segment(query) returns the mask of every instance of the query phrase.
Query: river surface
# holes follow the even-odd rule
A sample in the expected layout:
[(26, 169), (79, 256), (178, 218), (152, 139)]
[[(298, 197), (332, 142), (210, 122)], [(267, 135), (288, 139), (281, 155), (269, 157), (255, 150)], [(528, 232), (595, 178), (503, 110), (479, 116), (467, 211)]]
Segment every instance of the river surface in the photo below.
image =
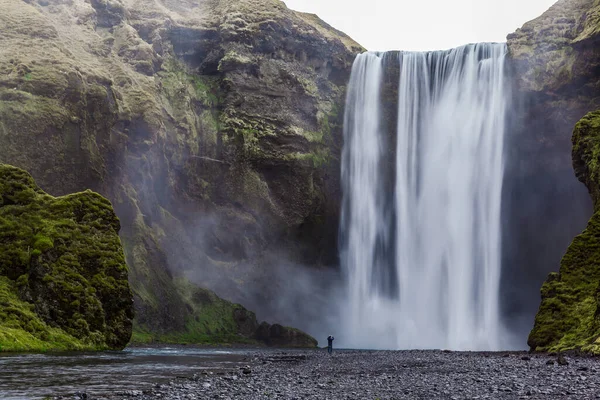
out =
[(197, 373), (237, 367), (243, 365), (249, 349), (205, 349), (182, 347), (167, 347), (163, 348), (132, 348), (119, 352), (82, 353), (34, 354), (0, 354), (0, 399), (5, 400), (40, 399), (52, 395), (68, 395), (83, 391), (90, 395), (103, 395), (130, 390), (147, 390), (158, 384), (166, 383), (179, 376), (190, 377)]

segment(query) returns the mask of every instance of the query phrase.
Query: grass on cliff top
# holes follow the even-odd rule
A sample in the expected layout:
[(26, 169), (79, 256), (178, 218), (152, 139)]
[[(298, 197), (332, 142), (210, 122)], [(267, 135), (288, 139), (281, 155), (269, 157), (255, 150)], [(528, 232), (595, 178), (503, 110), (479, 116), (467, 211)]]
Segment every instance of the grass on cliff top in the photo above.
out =
[[(0, 164), (0, 275), (4, 280), (4, 295), (7, 304), (18, 304), (13, 307), (4, 304), (0, 312), (15, 311), (0, 317), (0, 326), (5, 336), (13, 338), (10, 347), (7, 342), (3, 347), (21, 351), (55, 349), (90, 349), (121, 348), (125, 346), (131, 333), (132, 299), (127, 279), (127, 269), (118, 235), (119, 223), (110, 203), (98, 194), (87, 192), (56, 198), (46, 194), (37, 187), (32, 177), (23, 170)], [(44, 323), (52, 326), (53, 330), (42, 328)], [(14, 303), (18, 297), (22, 303)]]

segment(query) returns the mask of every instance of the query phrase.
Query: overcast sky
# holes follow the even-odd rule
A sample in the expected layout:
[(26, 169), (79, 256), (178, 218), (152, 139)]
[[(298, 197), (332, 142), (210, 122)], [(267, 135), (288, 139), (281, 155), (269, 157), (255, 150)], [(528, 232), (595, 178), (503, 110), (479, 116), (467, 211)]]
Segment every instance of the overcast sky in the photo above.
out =
[(447, 49), (474, 42), (505, 42), (507, 35), (520, 27), (526, 22), (539, 16), (557, 0), (364, 0), (284, 0), (288, 7), (295, 10), (314, 13), (334, 27), (346, 33), (369, 50), (432, 50)]

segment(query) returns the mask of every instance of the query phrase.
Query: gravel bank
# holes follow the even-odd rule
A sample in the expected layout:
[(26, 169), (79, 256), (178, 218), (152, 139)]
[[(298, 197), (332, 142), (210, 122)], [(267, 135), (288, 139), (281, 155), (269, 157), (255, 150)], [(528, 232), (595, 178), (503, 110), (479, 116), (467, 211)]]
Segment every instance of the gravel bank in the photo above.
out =
[[(273, 353), (254, 353), (246, 359), (247, 366), (223, 371), (208, 372), (186, 379), (178, 379), (169, 384), (157, 386), (151, 390), (117, 393), (105, 398), (110, 400), (139, 399), (152, 399), (194, 400), (201, 399), (250, 399), (254, 400), (291, 399), (467, 399), (600, 399), (600, 359), (581, 357), (562, 357), (521, 353), (467, 353), (432, 351), (336, 351), (331, 357), (324, 351), (289, 351)], [(82, 394), (69, 399), (91, 398)]]

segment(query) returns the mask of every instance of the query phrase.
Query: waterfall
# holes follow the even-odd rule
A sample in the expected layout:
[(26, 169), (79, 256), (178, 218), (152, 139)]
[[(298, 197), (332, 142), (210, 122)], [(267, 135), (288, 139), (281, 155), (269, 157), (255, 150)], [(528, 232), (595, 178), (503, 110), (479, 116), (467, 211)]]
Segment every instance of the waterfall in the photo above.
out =
[(507, 95), (504, 82), (505, 44), (477, 44), (446, 51), (423, 53), (367, 53), (359, 55), (354, 64), (348, 90), (345, 119), (342, 176), (344, 195), (340, 233), (340, 255), (347, 282), (348, 300), (345, 314), (345, 342), (349, 347), (409, 349), (499, 350), (502, 342), (499, 302), (501, 262), (500, 216), (503, 175), (503, 145)]

